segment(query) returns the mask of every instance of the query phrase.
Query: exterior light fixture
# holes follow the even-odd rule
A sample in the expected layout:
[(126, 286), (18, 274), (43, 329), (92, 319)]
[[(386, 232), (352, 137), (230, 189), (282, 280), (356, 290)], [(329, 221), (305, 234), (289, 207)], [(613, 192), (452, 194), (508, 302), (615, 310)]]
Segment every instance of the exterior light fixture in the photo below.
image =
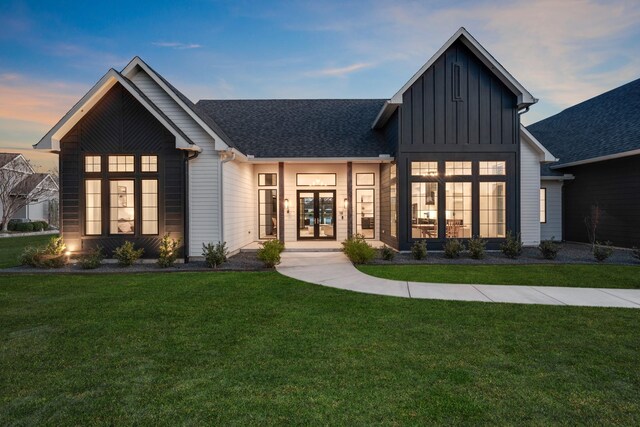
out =
[(284, 200), (284, 204), (286, 211), (287, 214), (290, 213), (289, 206), (289, 201), (290, 200), (286, 199)]
[(344, 209), (348, 209), (348, 200), (349, 199), (345, 198), (343, 204), (344, 202)]

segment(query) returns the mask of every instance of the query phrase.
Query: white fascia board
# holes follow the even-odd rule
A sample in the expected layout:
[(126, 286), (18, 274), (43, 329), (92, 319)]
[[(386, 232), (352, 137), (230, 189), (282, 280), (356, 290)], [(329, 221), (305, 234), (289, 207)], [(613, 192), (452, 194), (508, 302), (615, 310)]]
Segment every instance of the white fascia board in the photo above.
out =
[(347, 157), (302, 157), (294, 158), (296, 157), (286, 158), (256, 158), (249, 155), (247, 160), (251, 163), (277, 163), (281, 162), (286, 163), (344, 163), (348, 162), (369, 163), (390, 163), (394, 161), (393, 157)]
[(402, 97), (405, 91), (414, 84), (416, 80), (422, 76), (430, 66), (434, 64), (439, 57), (455, 42), (459, 39), (504, 83), (513, 90), (518, 93), (518, 106), (522, 107), (536, 103), (537, 99), (518, 82), (464, 27), (461, 27), (412, 77), (390, 100), (391, 103), (402, 104)]
[(528, 142), (536, 151), (543, 155), (543, 160), (542, 158), (541, 163), (549, 163), (556, 162), (560, 159), (557, 158), (541, 143), (527, 130), (525, 126), (521, 124), (520, 127), (520, 134), (521, 138)]
[(386, 101), (373, 122), (371, 128), (373, 129), (380, 128), (385, 125), (391, 116), (397, 109), (399, 104), (393, 104), (389, 101)]
[[(129, 78), (134, 72), (136, 66), (138, 66), (148, 75), (191, 117), (202, 129), (214, 139), (215, 149), (220, 151), (231, 147), (213, 130), (187, 105), (176, 95), (172, 89), (168, 87), (162, 79), (139, 57), (135, 56), (121, 72), (124, 75)], [(221, 144), (221, 146), (217, 146), (217, 144)]]
[(110, 69), (63, 117), (33, 148), (38, 149), (59, 152), (61, 139), (87, 114), (117, 82), (119, 83), (133, 96), (167, 129), (175, 136), (177, 149), (193, 151), (201, 151), (200, 147), (185, 140), (181, 134), (161, 115), (151, 106), (148, 103), (116, 70)]
[(637, 150), (632, 150), (603, 156), (595, 157), (578, 161), (560, 164), (551, 166), (551, 169), (557, 169), (593, 163), (627, 157), (638, 155), (640, 155), (640, 149), (635, 149)]

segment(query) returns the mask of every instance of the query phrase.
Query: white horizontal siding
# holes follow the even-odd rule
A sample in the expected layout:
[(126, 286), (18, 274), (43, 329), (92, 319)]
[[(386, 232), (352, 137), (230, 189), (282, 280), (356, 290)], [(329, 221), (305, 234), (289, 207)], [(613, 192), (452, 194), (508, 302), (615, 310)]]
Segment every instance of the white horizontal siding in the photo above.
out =
[(202, 243), (218, 242), (220, 238), (220, 224), (219, 220), (220, 212), (219, 182), (218, 178), (219, 158), (214, 146), (215, 142), (211, 136), (149, 76), (144, 71), (140, 71), (130, 78), (138, 88), (197, 145), (203, 150), (196, 159), (189, 160), (189, 192), (188, 196), (189, 210), (188, 226), (189, 234), (189, 256), (200, 256), (202, 252)]
[(539, 199), (540, 177), (540, 165), (541, 155), (527, 142), (521, 139), (521, 238), (524, 245), (533, 246), (539, 244), (540, 238), (540, 204)]
[(232, 253), (257, 239), (257, 195), (253, 169), (253, 165), (237, 161), (231, 161), (223, 164), (223, 237), (227, 244), (228, 249)]
[(558, 181), (547, 181), (543, 180), (541, 184), (541, 188), (546, 188), (546, 213), (547, 219), (546, 223), (541, 223), (541, 240), (549, 240), (551, 239), (558, 240), (563, 240), (562, 225), (562, 189), (563, 183)]

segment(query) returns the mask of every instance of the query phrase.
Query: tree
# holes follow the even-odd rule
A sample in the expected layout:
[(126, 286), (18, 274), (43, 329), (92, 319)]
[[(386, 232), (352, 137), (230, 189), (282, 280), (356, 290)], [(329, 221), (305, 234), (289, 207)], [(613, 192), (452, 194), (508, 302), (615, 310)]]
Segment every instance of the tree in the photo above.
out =
[(22, 156), (4, 167), (0, 168), (0, 208), (2, 209), (1, 220), (2, 231), (7, 231), (10, 219), (21, 209), (29, 204), (39, 200), (51, 198), (57, 190), (57, 185), (48, 174), (35, 173), (27, 161)]
[(592, 246), (592, 251), (595, 247), (597, 240), (596, 232), (601, 218), (601, 211), (598, 204), (596, 204), (591, 206), (591, 215), (584, 218), (585, 225), (587, 229), (588, 238)]

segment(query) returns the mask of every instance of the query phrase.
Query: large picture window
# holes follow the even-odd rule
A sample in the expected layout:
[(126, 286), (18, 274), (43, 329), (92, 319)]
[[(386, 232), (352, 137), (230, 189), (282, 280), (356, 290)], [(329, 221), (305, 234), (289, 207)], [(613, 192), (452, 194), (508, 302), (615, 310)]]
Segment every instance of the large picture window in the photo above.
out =
[(480, 198), (479, 202), (480, 210), (480, 236), (488, 238), (504, 238), (506, 234), (506, 211), (505, 213), (506, 199), (505, 182), (480, 182), (479, 185)]
[(375, 236), (375, 193), (374, 189), (356, 189), (356, 232), (364, 236), (365, 239), (373, 239)]
[(158, 180), (142, 180), (142, 234), (158, 234)]
[(277, 234), (277, 227), (278, 223), (277, 218), (277, 189), (260, 189), (259, 192), (259, 239), (267, 239), (276, 238)]
[(102, 194), (101, 189), (101, 180), (98, 179), (94, 180), (85, 180), (85, 235), (100, 235), (102, 232), (102, 202), (101, 198)]
[(411, 233), (411, 237), (415, 239), (438, 238), (438, 182), (413, 182), (411, 189), (411, 225), (412, 229)]
[(472, 235), (472, 182), (446, 182), (446, 210), (445, 214), (446, 222), (446, 238), (470, 238)]
[(115, 180), (110, 182), (110, 234), (134, 234), (135, 230), (135, 203), (134, 180)]

